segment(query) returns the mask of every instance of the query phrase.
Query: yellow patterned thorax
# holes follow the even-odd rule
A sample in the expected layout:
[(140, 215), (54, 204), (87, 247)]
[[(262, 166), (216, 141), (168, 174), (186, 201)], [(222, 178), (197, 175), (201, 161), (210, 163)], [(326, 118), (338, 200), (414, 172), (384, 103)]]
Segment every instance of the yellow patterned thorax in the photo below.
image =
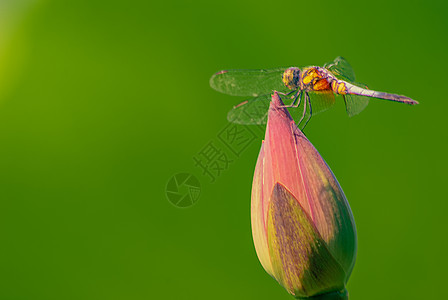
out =
[(329, 90), (330, 86), (328, 82), (325, 78), (323, 78), (319, 71), (316, 68), (312, 67), (310, 68), (304, 69), (301, 80), (304, 87), (308, 87), (308, 89), (316, 91)]
[(302, 81), (304, 85), (308, 85), (316, 78), (320, 78), (320, 75), (316, 69), (317, 68), (306, 68), (302, 74)]

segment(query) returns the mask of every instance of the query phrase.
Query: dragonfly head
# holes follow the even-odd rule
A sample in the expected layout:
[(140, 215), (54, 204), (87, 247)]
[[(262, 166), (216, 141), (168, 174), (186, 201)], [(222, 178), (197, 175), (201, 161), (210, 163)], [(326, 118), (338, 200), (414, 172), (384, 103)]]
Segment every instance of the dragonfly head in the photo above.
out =
[(282, 78), (282, 80), (286, 87), (287, 87), (292, 90), (298, 89), (300, 86), (299, 87), (300, 78), (300, 74), (301, 72), (299, 68), (295, 67), (290, 67), (284, 71)]

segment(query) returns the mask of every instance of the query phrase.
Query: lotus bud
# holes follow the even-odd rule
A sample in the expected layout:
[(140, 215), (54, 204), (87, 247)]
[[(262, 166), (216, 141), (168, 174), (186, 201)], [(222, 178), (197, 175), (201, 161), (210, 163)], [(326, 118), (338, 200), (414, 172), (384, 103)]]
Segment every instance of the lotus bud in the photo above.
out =
[(273, 277), (292, 295), (300, 299), (349, 299), (345, 286), (354, 266), (357, 246), (355, 223), (347, 200), (338, 182), (330, 169), (318, 152), (299, 129), (275, 91), (270, 106), (265, 136), (256, 165), (252, 189), (251, 212), (252, 233), (257, 255), (264, 269)]

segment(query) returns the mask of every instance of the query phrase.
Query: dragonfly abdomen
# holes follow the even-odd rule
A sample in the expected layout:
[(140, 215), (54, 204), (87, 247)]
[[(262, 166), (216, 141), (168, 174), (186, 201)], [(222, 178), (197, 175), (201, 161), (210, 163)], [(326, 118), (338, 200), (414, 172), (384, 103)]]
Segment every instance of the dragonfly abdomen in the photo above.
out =
[(331, 84), (331, 88), (334, 93), (343, 95), (347, 94), (347, 87), (345, 82), (336, 80), (332, 80), (330, 86)]
[[(363, 96), (376, 98), (393, 101), (413, 105), (418, 104), (418, 102), (410, 98), (401, 95), (393, 94), (365, 89), (344, 81), (338, 81), (337, 85), (343, 84), (346, 87), (341, 89), (345, 94), (349, 94)], [(337, 92), (340, 94), (342, 93)], [(332, 83), (333, 84), (334, 80)]]

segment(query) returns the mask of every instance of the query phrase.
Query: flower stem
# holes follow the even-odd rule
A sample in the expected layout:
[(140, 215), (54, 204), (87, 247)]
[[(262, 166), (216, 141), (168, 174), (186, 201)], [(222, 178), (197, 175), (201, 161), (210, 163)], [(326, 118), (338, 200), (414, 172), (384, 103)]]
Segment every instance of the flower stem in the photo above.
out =
[(299, 297), (296, 299), (303, 300), (348, 300), (348, 293), (346, 289), (342, 289), (344, 290), (339, 291), (322, 294), (316, 295), (316, 296), (301, 298), (303, 297)]

